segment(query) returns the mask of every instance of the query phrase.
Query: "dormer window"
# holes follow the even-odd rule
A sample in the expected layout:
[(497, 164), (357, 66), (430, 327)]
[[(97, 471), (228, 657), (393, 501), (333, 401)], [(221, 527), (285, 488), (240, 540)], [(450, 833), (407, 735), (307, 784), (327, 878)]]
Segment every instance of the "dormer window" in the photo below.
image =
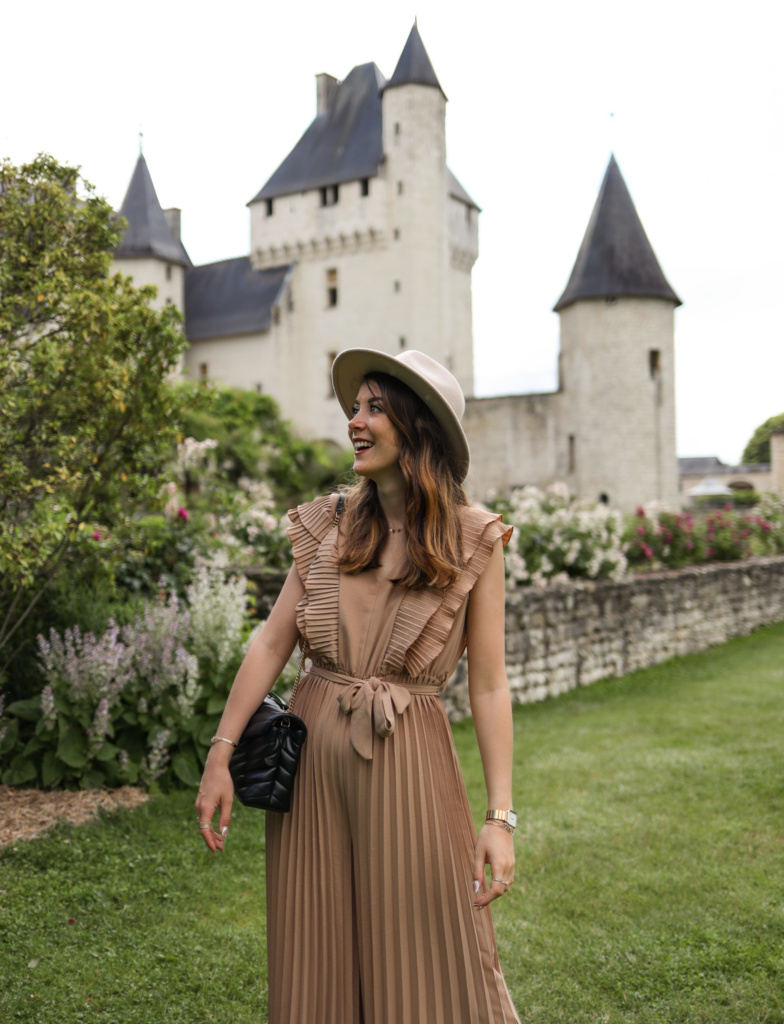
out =
[(365, 197), (369, 196), (369, 178), (363, 178), (360, 182), (360, 193), (361, 197)]
[(272, 198), (268, 198), (266, 201), (266, 217), (272, 217), (274, 208), (273, 204), (274, 202)]
[(338, 204), (339, 192), (339, 188), (337, 184), (332, 186), (322, 187), (320, 191), (321, 203), (322, 207), (332, 206)]

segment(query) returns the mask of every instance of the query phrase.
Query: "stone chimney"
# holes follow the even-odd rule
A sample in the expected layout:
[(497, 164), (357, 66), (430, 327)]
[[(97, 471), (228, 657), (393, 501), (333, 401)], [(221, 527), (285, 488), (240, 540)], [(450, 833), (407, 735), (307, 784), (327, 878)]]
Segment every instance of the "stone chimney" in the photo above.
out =
[(326, 73), (320, 73), (316, 75), (317, 87), (317, 115), (325, 113), (331, 100), (338, 83), (336, 78)]
[(170, 208), (163, 211), (170, 230), (175, 240), (181, 242), (181, 210), (178, 208)]

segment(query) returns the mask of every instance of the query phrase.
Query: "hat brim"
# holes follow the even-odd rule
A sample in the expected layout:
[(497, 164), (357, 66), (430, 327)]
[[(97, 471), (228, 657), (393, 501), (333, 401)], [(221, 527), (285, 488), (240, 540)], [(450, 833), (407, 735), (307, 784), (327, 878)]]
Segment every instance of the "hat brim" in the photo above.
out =
[(345, 350), (337, 355), (332, 364), (332, 383), (337, 398), (348, 419), (352, 418), (355, 399), (364, 379), (375, 372), (385, 373), (396, 378), (409, 387), (428, 407), (444, 431), (448, 444), (461, 468), (461, 481), (467, 476), (470, 464), (470, 449), (460, 421), (448, 403), (427, 378), (393, 356), (377, 350), (356, 348)]

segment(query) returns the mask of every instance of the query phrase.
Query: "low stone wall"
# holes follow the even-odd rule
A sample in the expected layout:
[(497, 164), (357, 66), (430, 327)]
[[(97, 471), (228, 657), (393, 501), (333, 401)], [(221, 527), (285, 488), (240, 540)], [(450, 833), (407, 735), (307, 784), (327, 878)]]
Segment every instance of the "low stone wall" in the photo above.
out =
[[(519, 588), (508, 595), (506, 606), (507, 674), (515, 703), (539, 700), (585, 685), (718, 645), (733, 637), (745, 635), (765, 625), (784, 620), (784, 555), (745, 562), (706, 566), (632, 577), (621, 582), (580, 582), (543, 589)], [(457, 719), (468, 714), (467, 676), (464, 661), (450, 683), (445, 699), (450, 718)]]
[[(738, 563), (715, 565), (631, 577), (621, 582), (579, 582), (542, 589), (522, 587), (508, 594), (506, 604), (506, 664), (513, 700), (518, 703), (540, 700), (585, 685), (717, 645), (733, 637), (745, 635), (765, 625), (784, 620), (784, 555)], [(443, 697), (450, 719), (459, 720), (469, 714), (466, 659), (462, 659)], [(249, 572), (258, 587), (258, 602), (266, 615), (283, 583), (284, 576)]]

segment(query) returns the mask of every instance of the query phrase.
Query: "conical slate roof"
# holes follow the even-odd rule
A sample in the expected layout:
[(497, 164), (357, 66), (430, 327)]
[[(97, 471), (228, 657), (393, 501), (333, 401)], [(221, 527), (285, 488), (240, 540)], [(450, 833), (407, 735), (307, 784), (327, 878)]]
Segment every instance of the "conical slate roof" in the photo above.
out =
[(415, 21), (393, 74), (384, 87), (386, 89), (407, 84), (417, 84), (434, 87), (441, 91), (446, 99), (422, 40)]
[(174, 237), (158, 199), (144, 156), (140, 154), (119, 214), (128, 222), (120, 244), (115, 253), (116, 258), (130, 258), (153, 257), (188, 267), (192, 264), (180, 240)]
[(681, 301), (666, 279), (640, 220), (615, 158), (611, 156), (592, 214), (567, 286), (553, 309), (558, 312), (578, 300), (627, 296), (664, 298), (680, 306)]

